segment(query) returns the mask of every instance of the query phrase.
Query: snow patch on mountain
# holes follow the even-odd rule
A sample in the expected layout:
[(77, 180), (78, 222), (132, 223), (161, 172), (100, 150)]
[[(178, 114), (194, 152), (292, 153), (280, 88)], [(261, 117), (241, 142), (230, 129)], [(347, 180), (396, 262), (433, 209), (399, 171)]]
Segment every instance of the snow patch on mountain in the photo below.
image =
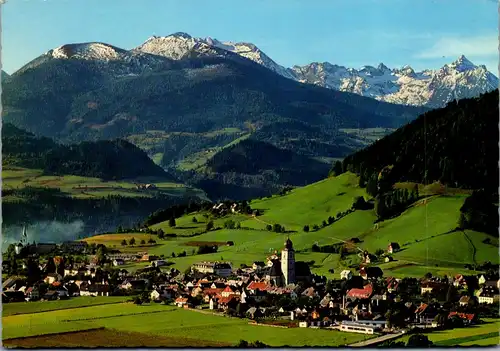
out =
[(87, 42), (89, 43), (66, 44), (51, 50), (29, 63), (18, 71), (20, 73), (28, 68), (33, 68), (45, 61), (53, 59), (76, 60), (81, 60), (90, 61), (100, 68), (108, 74), (115, 77), (136, 76), (148, 71), (163, 69), (169, 66), (172, 61), (164, 57), (141, 52), (128, 51), (108, 44), (97, 42)]
[(221, 56), (224, 52), (221, 53), (219, 49), (209, 44), (198, 38), (194, 38), (185, 33), (177, 33), (164, 37), (153, 36), (141, 45), (132, 50), (135, 52), (142, 52), (166, 57), (175, 60), (179, 60), (193, 55), (198, 56), (212, 55), (215, 56)]
[(476, 66), (463, 55), (455, 61), (437, 70), (425, 70), (417, 73), (411, 66), (405, 66), (399, 69), (390, 69), (382, 63), (376, 67), (370, 66), (365, 66), (358, 70), (330, 64), (326, 62), (322, 63), (314, 63), (304, 66), (294, 66), (292, 69), (300, 82), (313, 84), (328, 88), (357, 94), (392, 103), (436, 108), (442, 107), (452, 100), (478, 96), (483, 93), (496, 89), (499, 83), (498, 78), (488, 71), (484, 65)]
[(61, 46), (48, 52), (53, 58), (62, 59), (66, 59), (73, 58), (77, 59), (111, 61), (109, 60), (120, 60), (126, 58), (128, 55), (128, 51), (111, 46), (107, 44), (94, 42), (92, 43), (70, 44)]
[(296, 78), (292, 72), (284, 67), (276, 63), (256, 46), (254, 44), (242, 42), (237, 43), (229, 42), (221, 42), (215, 39), (209, 37), (204, 40), (210, 45), (215, 46), (221, 49), (235, 53), (241, 56), (251, 60), (262, 65), (271, 70), (287, 78), (296, 80)]
[(50, 51), (28, 64), (25, 68), (35, 66), (47, 59), (72, 59), (91, 60), (111, 71), (116, 76), (128, 76), (140, 74), (145, 71), (156, 70), (168, 67), (168, 63), (190, 57), (223, 57), (243, 60), (248, 59), (265, 67), (284, 77), (298, 81), (340, 91), (353, 93), (392, 103), (435, 108), (444, 106), (452, 100), (478, 96), (481, 94), (498, 88), (499, 82), (498, 78), (486, 69), (484, 65), (476, 66), (463, 55), (455, 61), (436, 70), (429, 69), (417, 72), (410, 65), (391, 69), (382, 63), (375, 67), (367, 65), (359, 69), (349, 68), (325, 62), (314, 62), (309, 65), (286, 68), (278, 64), (253, 44), (242, 42), (222, 42), (214, 38), (195, 38), (186, 33), (178, 32), (165, 37), (153, 36), (137, 47), (131, 50), (125, 50), (103, 43), (88, 43), (64, 45)]
[(163, 37), (154, 36), (133, 50), (136, 51), (159, 55), (172, 59), (179, 60), (191, 56), (216, 56), (225, 57), (229, 52), (251, 60), (281, 75), (290, 79), (295, 79), (293, 72), (285, 67), (279, 65), (270, 58), (256, 46), (250, 43), (244, 43), (222, 42), (214, 38), (209, 37), (205, 38), (195, 38), (185, 33), (180, 32)]

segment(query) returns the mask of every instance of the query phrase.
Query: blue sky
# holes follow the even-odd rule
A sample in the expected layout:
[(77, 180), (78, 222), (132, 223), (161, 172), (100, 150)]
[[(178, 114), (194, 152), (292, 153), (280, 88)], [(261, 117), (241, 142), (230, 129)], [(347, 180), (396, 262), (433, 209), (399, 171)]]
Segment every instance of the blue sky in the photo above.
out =
[(365, 65), (377, 65), (380, 61), (391, 67), (399, 67), (408, 64), (417, 70), (425, 68), (438, 68), (463, 54), (476, 64), (484, 64), (498, 76), (498, 2), (494, 0), (283, 0), (52, 0), (7, 0), (1, 9), (2, 41), (2, 66), (9, 74), (46, 51), (67, 43), (98, 41), (129, 49), (139, 45), (152, 35), (162, 36), (181, 31), (196, 37), (211, 37), (223, 41), (242, 41), (254, 43), (278, 63), (285, 66), (302, 65), (315, 61), (324, 61), (355, 68)]

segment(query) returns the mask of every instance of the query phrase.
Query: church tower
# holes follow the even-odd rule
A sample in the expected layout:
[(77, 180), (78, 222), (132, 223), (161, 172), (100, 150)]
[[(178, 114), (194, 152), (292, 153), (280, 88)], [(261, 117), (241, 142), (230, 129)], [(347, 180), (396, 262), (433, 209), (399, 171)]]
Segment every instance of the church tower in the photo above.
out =
[(284, 279), (284, 285), (292, 284), (296, 282), (295, 269), (295, 252), (291, 240), (287, 238), (284, 249), (282, 250), (281, 259), (281, 266)]

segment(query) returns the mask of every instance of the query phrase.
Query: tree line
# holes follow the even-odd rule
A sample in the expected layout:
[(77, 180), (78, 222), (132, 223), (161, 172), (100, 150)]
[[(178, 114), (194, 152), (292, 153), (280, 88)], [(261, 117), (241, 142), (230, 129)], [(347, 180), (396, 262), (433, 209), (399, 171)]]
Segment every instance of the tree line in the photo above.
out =
[(46, 175), (74, 175), (97, 178), (105, 180), (115, 180), (136, 178), (142, 176), (154, 176), (174, 180), (172, 176), (169, 175), (149, 158), (146, 153), (134, 145), (124, 140), (104, 140), (92, 142), (85, 142), (69, 145), (60, 145), (47, 138), (39, 138), (10, 124), (5, 124), (2, 134), (2, 139), (4, 147), (3, 152), (6, 163), (31, 168), (42, 169)]
[(478, 98), (464, 99), (457, 102), (451, 102), (444, 108), (433, 110), (425, 113), (410, 123), (364, 149), (346, 157), (341, 164), (335, 163), (330, 172), (335, 173), (350, 171), (365, 179), (369, 179), (373, 173), (377, 173), (387, 166), (392, 166), (388, 181), (392, 184), (396, 182), (415, 182), (427, 184), (437, 181), (450, 186), (471, 189), (483, 189), (496, 194), (498, 190), (498, 139), (498, 90), (482, 95)]

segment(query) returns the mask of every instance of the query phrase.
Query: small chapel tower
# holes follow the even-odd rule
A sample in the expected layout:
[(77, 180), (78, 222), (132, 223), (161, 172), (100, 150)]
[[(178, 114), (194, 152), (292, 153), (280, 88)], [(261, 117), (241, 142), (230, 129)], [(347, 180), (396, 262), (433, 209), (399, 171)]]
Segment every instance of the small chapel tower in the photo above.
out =
[(296, 279), (295, 272), (295, 252), (293, 248), (293, 245), (289, 237), (288, 237), (285, 243), (285, 246), (281, 254), (281, 264), (282, 272), (284, 279), (284, 284), (286, 285), (295, 283)]

